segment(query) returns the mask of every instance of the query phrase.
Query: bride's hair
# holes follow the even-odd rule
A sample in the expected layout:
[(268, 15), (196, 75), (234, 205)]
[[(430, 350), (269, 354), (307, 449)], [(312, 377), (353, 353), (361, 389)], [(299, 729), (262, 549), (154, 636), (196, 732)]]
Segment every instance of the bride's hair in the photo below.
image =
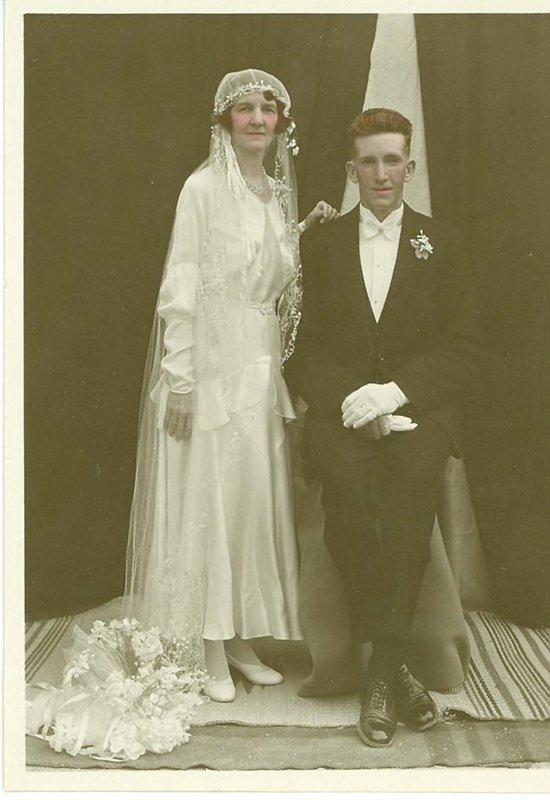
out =
[[(278, 115), (278, 119), (275, 131), (276, 134), (281, 134), (289, 127), (293, 120), (290, 115), (285, 116), (284, 111), (285, 107), (283, 103), (275, 97), (271, 91), (267, 91), (263, 93), (265, 100), (275, 100), (277, 107)], [(231, 111), (236, 103), (228, 107), (220, 114), (212, 114), (212, 124), (219, 124), (230, 132), (232, 128), (231, 117)]]

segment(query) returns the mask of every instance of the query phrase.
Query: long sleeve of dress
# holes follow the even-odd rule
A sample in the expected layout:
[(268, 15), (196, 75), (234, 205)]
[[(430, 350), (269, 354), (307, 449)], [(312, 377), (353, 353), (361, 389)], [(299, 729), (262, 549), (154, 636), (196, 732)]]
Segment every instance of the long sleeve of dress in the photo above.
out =
[(165, 352), (161, 365), (170, 390), (177, 393), (187, 393), (193, 390), (195, 383), (192, 354), (193, 340), (193, 320), (195, 312), (199, 265), (204, 238), (206, 207), (206, 198), (195, 176), (191, 176), (183, 187), (178, 202), (166, 270), (159, 297), (158, 313), (165, 321), (165, 329), (164, 340)]

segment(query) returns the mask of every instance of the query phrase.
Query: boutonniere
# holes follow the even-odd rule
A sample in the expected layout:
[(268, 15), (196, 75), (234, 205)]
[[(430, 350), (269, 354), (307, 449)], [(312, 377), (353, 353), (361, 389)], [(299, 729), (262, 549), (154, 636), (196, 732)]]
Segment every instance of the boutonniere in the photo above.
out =
[(410, 242), (415, 251), (415, 256), (418, 258), (422, 258), (426, 260), (435, 250), (429, 240), (428, 236), (424, 234), (423, 230), (421, 229), (419, 234), (416, 238), (412, 238)]

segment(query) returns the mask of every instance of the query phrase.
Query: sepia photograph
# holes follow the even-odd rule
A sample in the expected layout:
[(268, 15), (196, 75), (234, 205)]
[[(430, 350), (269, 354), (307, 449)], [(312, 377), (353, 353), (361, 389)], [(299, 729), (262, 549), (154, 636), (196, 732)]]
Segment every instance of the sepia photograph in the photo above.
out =
[(210, 789), (280, 789), (353, 792), (391, 789), (457, 791), (467, 775), (469, 791), (488, 791), (491, 772), (512, 792), (550, 784), (550, 12), (345, 7), (237, 6), (214, 11), (197, 5), (106, 4), (6, 0), (6, 365), (5, 714), (17, 719), (4, 763), (8, 789), (82, 788), (159, 790), (157, 774), (181, 791), (208, 777)]

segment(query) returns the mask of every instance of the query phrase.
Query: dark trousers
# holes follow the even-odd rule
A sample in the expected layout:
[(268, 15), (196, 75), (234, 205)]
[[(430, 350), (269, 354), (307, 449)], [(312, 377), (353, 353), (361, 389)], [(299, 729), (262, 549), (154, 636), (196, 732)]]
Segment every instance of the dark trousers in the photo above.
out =
[(450, 442), (444, 430), (436, 423), (424, 417), (417, 417), (418, 427), (411, 432), (395, 432), (377, 441), (367, 436), (363, 430), (344, 429), (340, 418), (317, 418), (309, 428), (306, 441), (307, 457), (321, 479), (325, 517), (325, 542), (345, 582), (350, 603), (352, 630), (356, 644), (388, 637), (405, 638), (409, 631), (426, 567), (430, 557), (430, 542), (436, 511), (438, 474), (451, 452)]

